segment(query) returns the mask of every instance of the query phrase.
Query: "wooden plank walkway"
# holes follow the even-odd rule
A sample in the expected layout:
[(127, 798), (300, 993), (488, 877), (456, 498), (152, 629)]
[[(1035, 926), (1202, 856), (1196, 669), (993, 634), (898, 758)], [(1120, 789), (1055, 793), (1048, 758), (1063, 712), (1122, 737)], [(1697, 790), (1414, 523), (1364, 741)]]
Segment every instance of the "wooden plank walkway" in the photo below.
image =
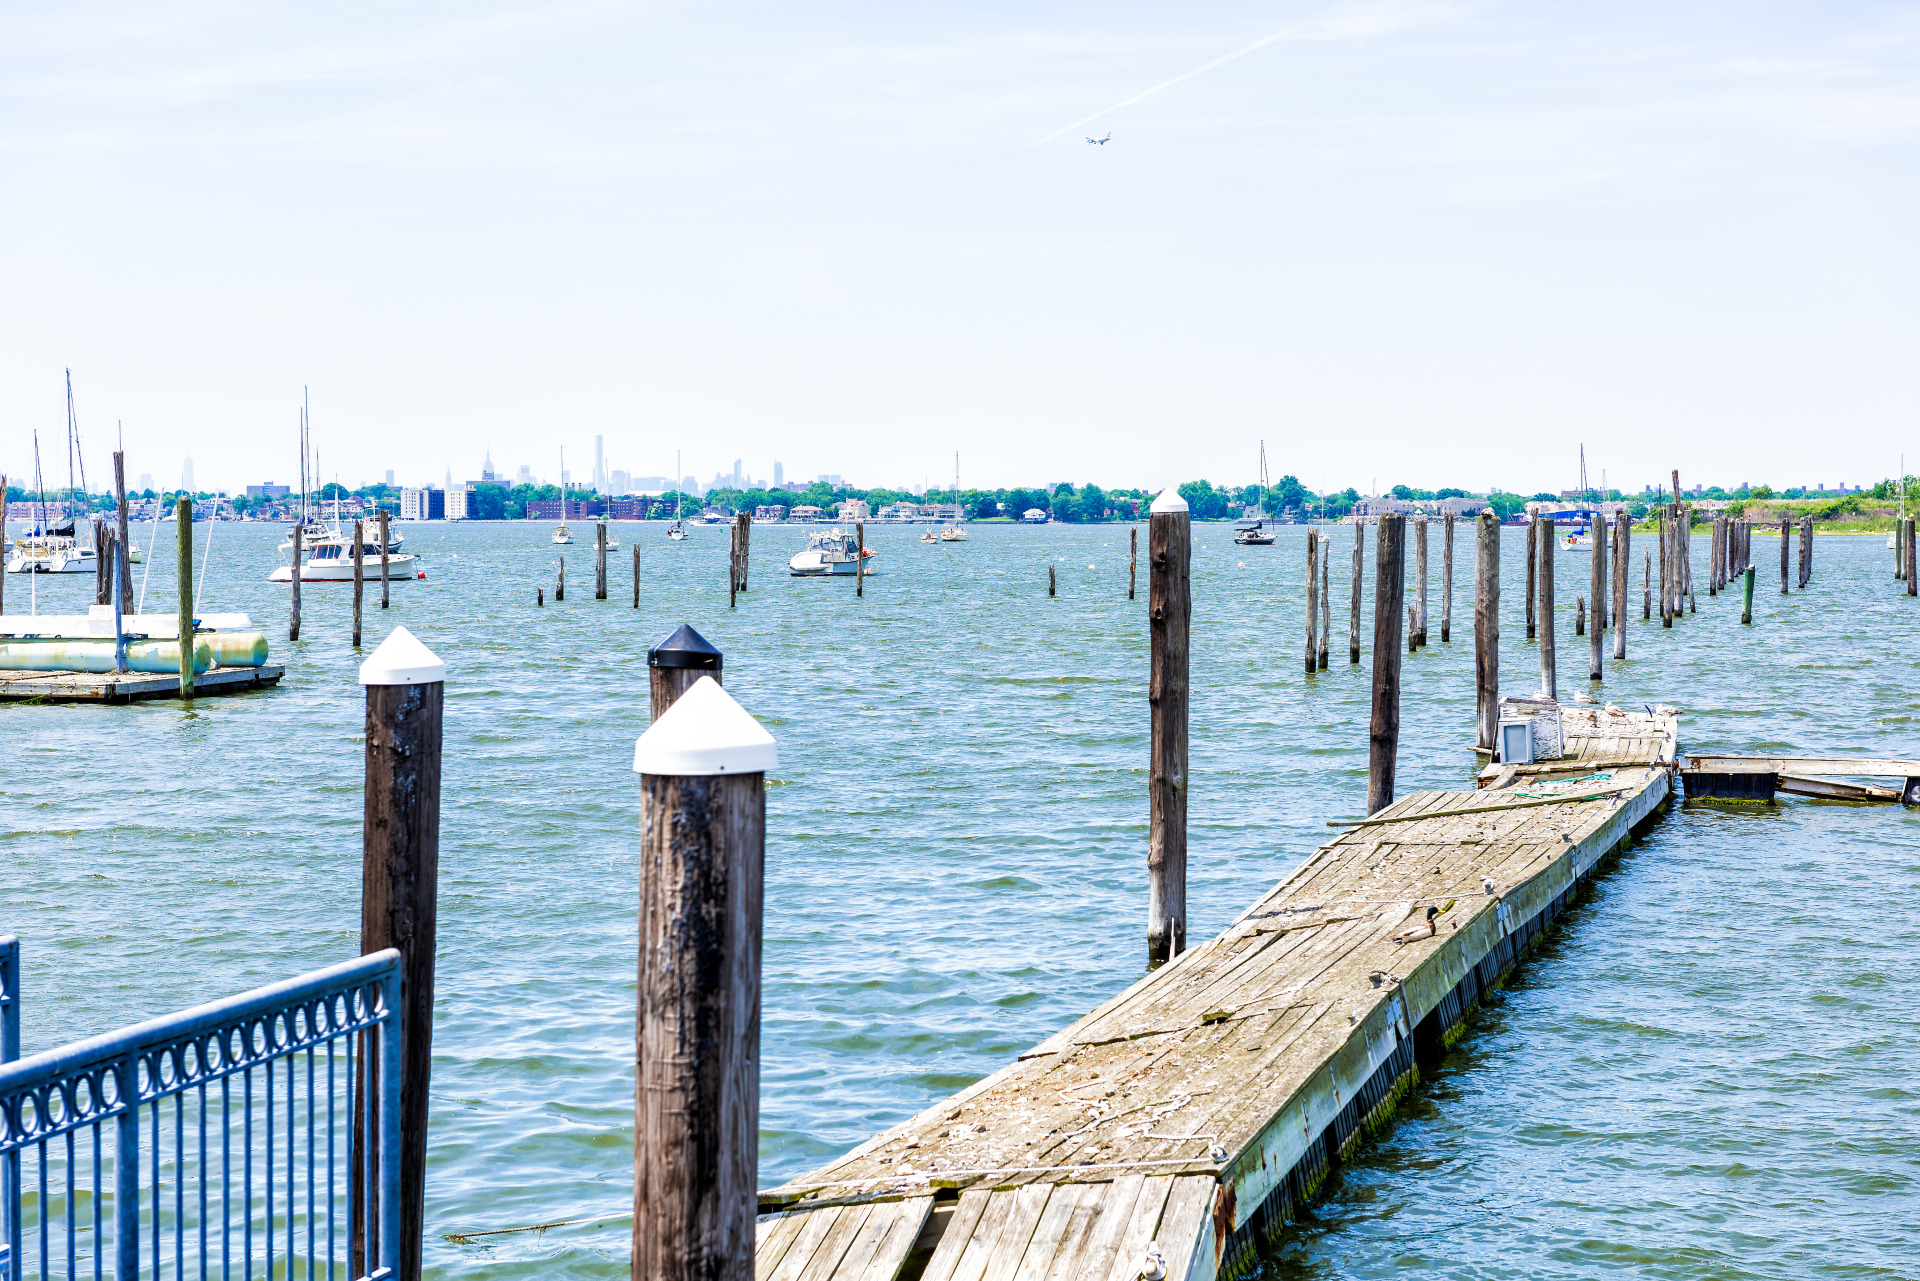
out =
[[(142, 673), (89, 673), (54, 671), (0, 671), (0, 700), (22, 701), (123, 703), (141, 699), (178, 698), (178, 675)], [(283, 666), (268, 665), (259, 667), (214, 667), (195, 676), (195, 695), (227, 694), (276, 685), (286, 673)]]
[(1467, 1013), (1569, 901), (1580, 882), (1671, 794), (1678, 719), (1664, 713), (1565, 717), (1573, 759), (1490, 790), (1413, 793), (1377, 816), (1410, 820), (1349, 828), (1321, 847), (1231, 925), (983, 1080), (807, 1176), (762, 1194), (756, 1276), (762, 1281), (1008, 1281), (1044, 1278), (1133, 1281), (1159, 1256), (1175, 1281), (1230, 1277), (1250, 1269), (1258, 1238), (1276, 1232), (1358, 1140), (1386, 1124), (1398, 1099), (1459, 1035)]

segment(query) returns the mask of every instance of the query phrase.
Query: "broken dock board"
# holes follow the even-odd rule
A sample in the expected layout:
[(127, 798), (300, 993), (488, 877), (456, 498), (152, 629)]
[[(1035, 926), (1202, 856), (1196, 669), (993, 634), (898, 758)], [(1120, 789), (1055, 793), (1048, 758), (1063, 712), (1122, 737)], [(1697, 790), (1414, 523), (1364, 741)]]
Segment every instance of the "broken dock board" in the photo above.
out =
[[(91, 673), (56, 671), (0, 671), (0, 700), (21, 701), (123, 703), (137, 700), (178, 697), (179, 681), (178, 675), (146, 673)], [(234, 693), (276, 685), (286, 672), (283, 666), (268, 665), (259, 667), (214, 667), (194, 677), (194, 696)]]
[[(1488, 804), (1486, 790), (1414, 792), (1379, 815), (1410, 820), (1345, 831), (1321, 847), (1217, 937), (1179, 956), (997, 1072), (814, 1172), (761, 1195), (759, 1281), (893, 1281), (908, 1264), (927, 1281), (1022, 1276), (1132, 1281), (1152, 1245), (1177, 1281), (1233, 1277), (1254, 1266), (1256, 1242), (1275, 1233), (1361, 1138), (1385, 1125), (1399, 1098), (1459, 1035), (1468, 1012), (1571, 899), (1580, 882), (1671, 794), (1677, 718), (1627, 715), (1608, 724), (1603, 748), (1582, 741), (1578, 718), (1569, 718), (1569, 747), (1610, 770), (1612, 795), (1461, 816), (1445, 812)], [(1592, 781), (1527, 777), (1513, 787), (1538, 797), (1591, 794)], [(901, 1220), (917, 1223), (917, 1241), (900, 1256), (869, 1241), (895, 1242)]]

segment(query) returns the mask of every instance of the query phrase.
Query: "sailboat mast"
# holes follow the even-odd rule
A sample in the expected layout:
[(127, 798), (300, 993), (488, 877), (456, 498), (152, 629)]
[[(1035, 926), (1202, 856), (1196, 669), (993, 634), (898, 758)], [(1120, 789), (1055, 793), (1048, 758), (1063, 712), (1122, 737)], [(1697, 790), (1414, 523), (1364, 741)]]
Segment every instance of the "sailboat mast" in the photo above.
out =
[(72, 508), (74, 476), (74, 440), (75, 412), (71, 381), (70, 369), (66, 371), (66, 394), (68, 417), (69, 480), (63, 500), (63, 514), (70, 522), (73, 517)]

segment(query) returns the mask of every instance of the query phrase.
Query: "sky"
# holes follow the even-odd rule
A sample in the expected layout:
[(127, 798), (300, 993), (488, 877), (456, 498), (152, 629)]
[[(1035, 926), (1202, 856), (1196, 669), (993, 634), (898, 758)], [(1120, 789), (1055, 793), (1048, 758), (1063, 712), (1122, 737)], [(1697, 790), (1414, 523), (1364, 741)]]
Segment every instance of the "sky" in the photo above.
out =
[(586, 478), (597, 434), (612, 466), (638, 474), (744, 472), (890, 486), (965, 485), (1251, 483), (1260, 457), (1313, 487), (1572, 488), (1584, 444), (1591, 477), (1634, 490), (1680, 468), (1683, 483), (1870, 484), (1920, 455), (1920, 4), (1616, 3), (941, 4), (553, 3), (79, 3), (0, 9), (0, 469), (18, 476), (64, 453), (65, 370), (70, 370), (91, 480), (121, 432), (132, 472), (172, 485), (189, 455), (202, 489), (291, 478), (303, 387), (324, 474), (352, 484), (474, 478), (488, 452), (499, 470)]

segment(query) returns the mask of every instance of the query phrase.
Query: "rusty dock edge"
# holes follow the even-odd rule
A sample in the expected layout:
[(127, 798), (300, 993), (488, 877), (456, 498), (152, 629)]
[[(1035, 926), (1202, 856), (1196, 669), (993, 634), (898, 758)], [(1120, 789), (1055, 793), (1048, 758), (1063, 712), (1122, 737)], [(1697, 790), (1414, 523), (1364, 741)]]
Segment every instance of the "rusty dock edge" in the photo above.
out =
[[(870, 1140), (824, 1168), (762, 1195), (755, 1274), (759, 1281), (994, 1281), (1017, 1277), (1129, 1281), (1163, 1265), (1166, 1278), (1196, 1281), (1242, 1276), (1257, 1263), (1259, 1242), (1277, 1232), (1364, 1136), (1388, 1124), (1398, 1100), (1462, 1033), (1465, 1017), (1571, 901), (1599, 864), (1674, 795), (1678, 726), (1674, 717), (1632, 715), (1569, 736), (1570, 756), (1507, 790), (1414, 793), (1321, 846), (1218, 936), (1188, 951), (979, 1082)], [(1389, 936), (1422, 918), (1424, 905), (1437, 908), (1432, 932), (1402, 946)], [(1552, 782), (1540, 773), (1584, 776)]]
[(1314, 1198), (1336, 1161), (1347, 1156), (1362, 1137), (1386, 1127), (1396, 1103), (1415, 1083), (1422, 1067), (1432, 1070), (1463, 1034), (1465, 1019), (1485, 992), (1499, 984), (1607, 858), (1627, 844), (1635, 828), (1654, 816), (1673, 793), (1672, 771), (1659, 768), (1593, 832), (1569, 847), (1565, 855), (1512, 889), (1437, 946), (1357, 1028), (1351, 1037), (1253, 1142), (1221, 1172), (1217, 1207), (1182, 1270), (1173, 1267), (1168, 1275), (1196, 1281), (1237, 1277), (1255, 1262), (1256, 1239), (1274, 1237), (1296, 1210)]

